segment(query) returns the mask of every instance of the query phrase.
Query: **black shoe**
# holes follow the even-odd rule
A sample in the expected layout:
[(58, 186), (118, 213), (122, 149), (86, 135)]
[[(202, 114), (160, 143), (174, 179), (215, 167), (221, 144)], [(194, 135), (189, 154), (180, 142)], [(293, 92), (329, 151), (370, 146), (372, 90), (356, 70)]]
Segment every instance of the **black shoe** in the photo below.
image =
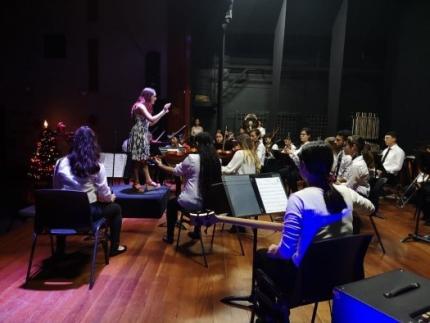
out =
[(195, 231), (191, 232), (188, 232), (188, 236), (192, 239), (200, 239), (201, 236), (200, 232), (196, 232)]
[(173, 244), (173, 237), (164, 236), (162, 239), (165, 243), (169, 244)]
[(127, 251), (127, 246), (123, 245), (119, 245), (117, 249), (113, 250), (111, 250), (110, 255), (110, 257), (114, 257), (115, 256), (123, 253)]

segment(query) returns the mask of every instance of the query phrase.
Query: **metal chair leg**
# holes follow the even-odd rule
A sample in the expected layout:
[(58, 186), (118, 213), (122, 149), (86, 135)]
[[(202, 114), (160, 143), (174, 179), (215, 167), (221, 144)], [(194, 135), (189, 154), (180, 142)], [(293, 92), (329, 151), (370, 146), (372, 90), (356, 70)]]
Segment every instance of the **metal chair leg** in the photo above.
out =
[(256, 308), (252, 307), (251, 312), (250, 323), (254, 323), (255, 317), (255, 309)]
[(317, 311), (318, 307), (318, 303), (317, 301), (314, 305), (313, 311), (312, 318), (311, 322), (314, 323), (315, 321)]
[(200, 240), (199, 238), (201, 244), (202, 254), (204, 259), (205, 267), (208, 268), (208, 265), (206, 255), (204, 246), (201, 234), (200, 236)]
[(380, 244), (383, 254), (385, 254), (386, 253), (380, 235), (375, 223), (374, 224), (373, 216), (371, 215), (369, 215), (369, 218), (372, 226), (377, 237), (378, 243)]
[(32, 246), (30, 256), (27, 272), (26, 279), (26, 283), (29, 281), (30, 277), (30, 273), (32, 265), (33, 258), (35, 250), (35, 248), (37, 240), (37, 233), (33, 232), (32, 242)]
[(89, 285), (89, 289), (91, 290), (94, 284), (95, 278), (95, 271), (96, 259), (97, 251), (99, 240), (99, 231), (98, 229), (95, 233), (95, 238), (92, 256), (91, 267), (90, 280)]
[(236, 232), (238, 240), (240, 245), (241, 253), (242, 256), (245, 256), (245, 254), (242, 242), (240, 236), (240, 232), (238, 231)]
[(176, 250), (178, 250), (179, 245), (180, 235), (182, 230), (183, 216), (184, 216), (182, 212), (181, 215), (179, 222), (180, 224), (178, 234), (176, 246)]
[(107, 229), (105, 228), (103, 232), (104, 232), (104, 236), (102, 242), (105, 258), (105, 264), (108, 265), (109, 263), (109, 256), (108, 239), (107, 233), (106, 231)]
[(211, 246), (210, 250), (212, 253), (213, 247), (214, 238), (216, 229), (216, 224), (217, 223), (213, 224), (213, 229), (211, 241)]

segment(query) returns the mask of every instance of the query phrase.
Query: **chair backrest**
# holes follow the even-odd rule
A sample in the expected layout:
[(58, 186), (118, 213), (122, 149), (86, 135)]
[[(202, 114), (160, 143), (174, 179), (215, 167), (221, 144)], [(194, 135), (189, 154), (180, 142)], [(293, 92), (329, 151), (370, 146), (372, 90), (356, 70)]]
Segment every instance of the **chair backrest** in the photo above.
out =
[(87, 193), (79, 191), (51, 189), (43, 189), (35, 191), (35, 231), (40, 232), (46, 229), (63, 229), (68, 228), (78, 230), (87, 228), (91, 228), (91, 215), (90, 206)]
[(363, 264), (365, 255), (372, 236), (368, 234), (366, 235), (350, 235), (342, 237), (330, 239), (326, 239), (315, 242), (309, 247), (297, 271), (297, 274), (294, 291), (289, 298), (289, 306), (293, 307), (317, 302), (331, 299), (333, 288), (336, 286), (360, 280), (364, 278), (364, 271)]
[(369, 200), (374, 204), (375, 208), (375, 212), (377, 212), (379, 207), (379, 199), (380, 197), (383, 193), (383, 188), (384, 186), (387, 182), (387, 178), (383, 177), (379, 178), (376, 178), (371, 181), (370, 182), (370, 187)]

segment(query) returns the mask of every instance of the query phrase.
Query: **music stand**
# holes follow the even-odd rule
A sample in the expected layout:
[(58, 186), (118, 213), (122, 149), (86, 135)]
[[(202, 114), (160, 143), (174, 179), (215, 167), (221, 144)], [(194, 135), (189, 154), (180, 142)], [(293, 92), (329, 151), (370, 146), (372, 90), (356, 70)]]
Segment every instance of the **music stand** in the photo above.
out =
[[(408, 236), (401, 240), (402, 243), (412, 241), (420, 241), (428, 243), (430, 243), (430, 235), (422, 235), (419, 233), (420, 217), (422, 211), (422, 207), (425, 202), (426, 204), (426, 197), (424, 196), (420, 198), (424, 201), (418, 201), (418, 202), (415, 213), (415, 229), (413, 233), (409, 233)], [(426, 185), (430, 185), (430, 183), (426, 183)]]
[[(258, 175), (237, 175), (223, 176), (223, 182), (229, 207), (228, 213), (236, 217), (254, 217), (256, 220), (260, 214), (271, 214), (285, 212), (287, 201), (287, 196), (279, 174), (275, 173), (267, 173)], [(228, 296), (221, 299), (221, 302), (241, 308), (248, 308), (254, 304), (255, 270), (255, 257), (257, 249), (257, 241), (258, 233), (257, 228), (253, 228), (252, 276), (251, 283), (251, 294), (246, 296)], [(252, 304), (248, 306), (240, 304), (240, 302), (248, 302)], [(222, 204), (218, 200), (216, 204)]]

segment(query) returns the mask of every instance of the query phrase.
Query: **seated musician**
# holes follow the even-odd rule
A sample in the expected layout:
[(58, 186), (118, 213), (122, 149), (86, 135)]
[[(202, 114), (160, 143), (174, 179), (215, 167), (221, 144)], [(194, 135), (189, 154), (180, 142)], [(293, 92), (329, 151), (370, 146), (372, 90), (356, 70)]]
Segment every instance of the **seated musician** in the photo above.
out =
[[(179, 210), (184, 210), (190, 212), (204, 210), (208, 192), (212, 184), (221, 182), (221, 166), (220, 161), (213, 145), (211, 136), (205, 132), (201, 132), (195, 136), (195, 142), (198, 153), (194, 154), (190, 154), (179, 164), (174, 167), (165, 166), (160, 159), (155, 158), (156, 165), (161, 169), (176, 176), (182, 176), (184, 180), (184, 187), (179, 197), (169, 200), (167, 207), (167, 233), (163, 240), (167, 243), (173, 243), (175, 222), (177, 221), (177, 214)], [(195, 227), (194, 231), (188, 234), (193, 238), (198, 238), (200, 234), (200, 227)]]
[(372, 167), (373, 161), (373, 157), (367, 149), (365, 143), (364, 139), (358, 136), (350, 136), (347, 140), (344, 150), (346, 155), (351, 156), (352, 162), (346, 173), (345, 177), (343, 178), (338, 177), (339, 181), (345, 182), (346, 186), (352, 189), (357, 192), (363, 196), (368, 197), (370, 192), (369, 175), (369, 166)]
[(177, 149), (182, 147), (182, 146), (179, 141), (178, 137), (174, 136), (172, 136), (170, 140), (170, 144), (167, 146), (166, 147), (170, 149)]
[(398, 174), (402, 168), (405, 157), (405, 152), (398, 146), (397, 141), (397, 134), (394, 132), (387, 132), (384, 138), (385, 143), (387, 146), (387, 148), (383, 150), (382, 155), (381, 163), (383, 176), (387, 177), (388, 181), (387, 184), (392, 186), (398, 184)]
[(215, 136), (214, 146), (217, 151), (231, 151), (233, 147), (232, 145), (232, 141), (227, 139), (228, 138), (224, 139), (224, 134), (221, 132), (217, 132)]
[(346, 173), (352, 162), (352, 158), (350, 155), (346, 154), (344, 150), (347, 140), (351, 133), (347, 130), (339, 130), (335, 136), (334, 151), (335, 156), (332, 170), (332, 174), (335, 181), (338, 178), (346, 178)]
[[(53, 188), (57, 189), (82, 191), (87, 193), (91, 212), (92, 220), (95, 222), (103, 217), (107, 219), (110, 227), (110, 256), (119, 255), (127, 250), (126, 245), (120, 245), (120, 236), (122, 221), (122, 215), (121, 207), (115, 201), (115, 197), (108, 185), (104, 165), (99, 162), (100, 156), (100, 149), (95, 134), (92, 129), (86, 126), (82, 126), (76, 130), (73, 139), (72, 149), (70, 153), (56, 162), (53, 178)], [(63, 256), (65, 249), (65, 236), (57, 236), (57, 241), (56, 256)]]
[(352, 234), (352, 209), (357, 207), (366, 212), (373, 212), (374, 208), (371, 202), (344, 185), (334, 185), (330, 183), (329, 176), (333, 161), (333, 154), (329, 146), (321, 142), (313, 142), (306, 145), (299, 156), (301, 176), (308, 182), (308, 187), (290, 196), (284, 218), (284, 227), (282, 236), (278, 245), (273, 244), (269, 248), (257, 251), (255, 266), (269, 276), (283, 292), (288, 293), (293, 290), (296, 272), (309, 246), (313, 241)]
[(233, 157), (227, 166), (222, 166), (222, 174), (255, 174), (259, 172), (261, 167), (260, 161), (253, 147), (253, 143), (249, 135), (245, 134), (242, 134), (237, 137), (237, 139), (240, 149), (234, 153)]
[(262, 141), (262, 137), (259, 129), (252, 129), (249, 134), (254, 144), (254, 148), (260, 161), (261, 166), (263, 167), (265, 162), (266, 149)]
[(296, 147), (292, 142), (290, 136), (288, 135), (287, 137), (280, 141), (274, 144), (273, 143), (272, 150), (275, 150), (283, 152), (281, 153), (287, 154), (287, 150), (291, 152), (295, 152), (296, 151)]
[(286, 153), (292, 158), (298, 168), (299, 166), (299, 155), (304, 146), (310, 143), (312, 136), (312, 132), (310, 128), (305, 127), (301, 129), (300, 133), (300, 137), (301, 145), (298, 149), (294, 151), (291, 149), (285, 149), (285, 153)]
[(273, 141), (272, 135), (268, 134), (267, 133), (264, 137), (263, 135), (263, 143), (266, 149), (265, 159), (273, 159), (274, 157), (272, 153), (272, 148), (274, 144)]

